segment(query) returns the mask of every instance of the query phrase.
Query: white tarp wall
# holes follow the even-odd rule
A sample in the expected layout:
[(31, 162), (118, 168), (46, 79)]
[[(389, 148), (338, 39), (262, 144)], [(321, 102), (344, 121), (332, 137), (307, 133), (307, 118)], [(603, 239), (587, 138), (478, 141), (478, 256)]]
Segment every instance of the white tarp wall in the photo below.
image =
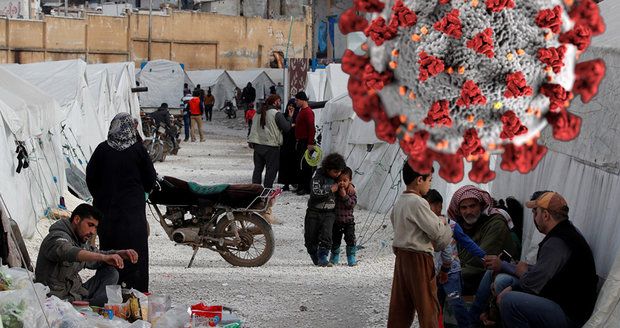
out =
[(106, 132), (113, 117), (117, 114), (123, 112), (129, 113), (135, 118), (140, 119), (140, 108), (137, 93), (133, 93), (131, 89), (136, 86), (135, 75), (135, 67), (133, 62), (122, 62), (124, 63), (90, 64), (87, 67), (87, 78), (90, 86), (91, 79), (97, 82), (97, 75), (103, 72), (107, 75), (108, 87), (110, 91), (111, 107), (108, 112), (108, 116), (105, 120), (106, 124), (103, 127)]
[(116, 108), (113, 103), (111, 89), (113, 85), (107, 71), (104, 69), (96, 69), (91, 66), (93, 65), (87, 65), (86, 76), (87, 74), (87, 82), (95, 103), (101, 129), (107, 128), (116, 112)]
[(97, 112), (97, 106), (86, 81), (86, 63), (81, 60), (69, 60), (65, 61), (45, 62), (20, 65), (9, 65), (4, 67), (52, 96), (60, 105), (61, 144), (67, 161), (85, 172), (86, 165), (93, 152), (100, 142), (106, 139), (108, 127), (102, 127)]
[(183, 86), (186, 81), (186, 75), (183, 69), (179, 63), (166, 60), (155, 60), (147, 63), (138, 73), (136, 78), (139, 82), (141, 87), (148, 87), (148, 91), (139, 94), (140, 105), (144, 107), (158, 108), (162, 103), (167, 103), (170, 108), (180, 108), (181, 99), (183, 98)]
[[(52, 97), (0, 66), (0, 182), (0, 195), (12, 218), (17, 222), (24, 237), (29, 238), (34, 234), (38, 219), (46, 215), (48, 209), (57, 207), (61, 196), (66, 191), (65, 164), (61, 151), (59, 128), (60, 107)], [(27, 150), (30, 162), (28, 168), (23, 168), (20, 174), (16, 172), (18, 161), (16, 155), (16, 142), (21, 142)]]
[(270, 87), (275, 85), (275, 84), (264, 71), (227, 71), (227, 72), (233, 80), (235, 82), (236, 86), (243, 90), (247, 85), (248, 82), (252, 83), (252, 85), (256, 90), (256, 100), (264, 99), (269, 95), (270, 91)]
[(326, 81), (324, 95), (324, 100), (329, 100), (335, 97), (348, 92), (347, 86), (348, 84), (349, 75), (343, 72), (340, 64), (330, 64), (325, 68), (326, 77)]
[(190, 71), (186, 73), (194, 85), (200, 84), (202, 89), (206, 90), (210, 87), (215, 100), (214, 110), (220, 109), (224, 106), (225, 100), (234, 100), (236, 85), (228, 73), (223, 70), (203, 70), (199, 71)]
[(314, 72), (307, 72), (307, 82), (305, 91), (310, 101), (323, 101), (325, 97), (325, 89), (327, 81), (327, 73), (323, 68)]
[[(268, 75), (272, 82), (277, 85), (279, 83), (283, 85), (284, 85), (284, 81), (288, 78), (288, 71), (287, 69), (275, 68), (262, 68), (260, 69), (255, 69), (255, 71), (261, 71)], [(286, 79), (285, 77), (286, 74)]]

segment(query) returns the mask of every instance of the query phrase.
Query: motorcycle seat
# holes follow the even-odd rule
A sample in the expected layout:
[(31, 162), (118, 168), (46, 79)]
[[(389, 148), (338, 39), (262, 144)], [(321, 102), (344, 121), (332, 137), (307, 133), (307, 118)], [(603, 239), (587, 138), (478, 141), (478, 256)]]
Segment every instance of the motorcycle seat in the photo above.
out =
[(213, 195), (220, 194), (228, 189), (230, 185), (229, 184), (207, 185), (203, 185), (193, 182), (187, 182), (188, 186), (191, 192), (199, 196), (208, 196)]

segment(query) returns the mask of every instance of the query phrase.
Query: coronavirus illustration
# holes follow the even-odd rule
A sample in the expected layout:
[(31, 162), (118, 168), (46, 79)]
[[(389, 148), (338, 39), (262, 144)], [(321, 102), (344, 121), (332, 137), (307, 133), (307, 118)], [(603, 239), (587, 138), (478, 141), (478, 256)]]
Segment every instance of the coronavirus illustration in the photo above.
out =
[(555, 140), (568, 141), (578, 136), (582, 119), (568, 111), (571, 100), (578, 94), (585, 103), (595, 96), (605, 72), (605, 64), (601, 59), (577, 63), (578, 56), (589, 46), (592, 37), (604, 32), (605, 27), (596, 4), (591, 0), (421, 0), (404, 1), (354, 0), (354, 6), (345, 12), (339, 21), (342, 33), (363, 33), (366, 39), (360, 50), (347, 50), (342, 60), (342, 69), (350, 75), (348, 87), (356, 113), (364, 120), (374, 120), (378, 137), (390, 143), (398, 142), (409, 158), (409, 162), (418, 172), (429, 173), (435, 160), (440, 164), (439, 176), (450, 182), (459, 182), (464, 176), (464, 159), (473, 164), (468, 176), (473, 181), (483, 183), (495, 179), (495, 173), (489, 167), (490, 154), (501, 154), (501, 169), (526, 173), (533, 170), (548, 150), (536, 142), (543, 128), (550, 123)]

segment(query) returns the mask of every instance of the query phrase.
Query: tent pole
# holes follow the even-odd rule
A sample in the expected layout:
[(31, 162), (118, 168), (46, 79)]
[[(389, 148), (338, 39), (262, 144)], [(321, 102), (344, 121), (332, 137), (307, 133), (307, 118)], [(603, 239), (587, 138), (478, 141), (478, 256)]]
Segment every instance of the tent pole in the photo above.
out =
[(293, 16), (290, 17), (290, 22), (288, 38), (285, 55), (285, 63), (283, 66), (283, 70), (284, 92), (284, 97), (287, 98), (282, 100), (283, 107), (288, 101), (290, 89), (289, 86), (291, 81), (287, 81), (286, 76), (286, 70), (289, 64), (289, 58), (288, 53), (289, 47), (291, 40), (291, 36), (293, 24)]
[(149, 0), (149, 8), (148, 27), (148, 50), (147, 60), (150, 61), (151, 61), (151, 50), (152, 32), (152, 21), (151, 23), (152, 17), (152, 10), (153, 0)]

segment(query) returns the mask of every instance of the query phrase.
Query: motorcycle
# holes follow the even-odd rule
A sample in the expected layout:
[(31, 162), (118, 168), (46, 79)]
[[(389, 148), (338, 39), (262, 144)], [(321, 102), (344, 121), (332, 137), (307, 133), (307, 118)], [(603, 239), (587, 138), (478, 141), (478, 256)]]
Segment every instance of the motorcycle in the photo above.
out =
[[(171, 177), (164, 177), (157, 180), (156, 188), (150, 194), (147, 202), (155, 211), (160, 223), (170, 240), (178, 244), (190, 246), (194, 251), (187, 268), (192, 267), (197, 251), (202, 247), (219, 253), (223, 259), (234, 266), (251, 267), (263, 266), (274, 254), (275, 240), (272, 228), (263, 216), (282, 190), (265, 188), (257, 184), (203, 186)], [(165, 212), (161, 211), (158, 205), (165, 206)]]
[(180, 136), (178, 126), (178, 120), (171, 115), (171, 121), (173, 124), (169, 132), (164, 123), (160, 123), (157, 127), (155, 124), (155, 120), (148, 116), (143, 117), (143, 131), (145, 135), (145, 139), (143, 143), (146, 148), (153, 163), (157, 161), (163, 162), (168, 154), (175, 155), (178, 153), (179, 147), (174, 145), (168, 133), (172, 133), (177, 142), (177, 146), (180, 142)]
[(229, 119), (234, 118), (236, 118), (236, 113), (237, 109), (232, 102), (233, 101), (227, 100), (226, 100), (223, 107), (225, 113)]

